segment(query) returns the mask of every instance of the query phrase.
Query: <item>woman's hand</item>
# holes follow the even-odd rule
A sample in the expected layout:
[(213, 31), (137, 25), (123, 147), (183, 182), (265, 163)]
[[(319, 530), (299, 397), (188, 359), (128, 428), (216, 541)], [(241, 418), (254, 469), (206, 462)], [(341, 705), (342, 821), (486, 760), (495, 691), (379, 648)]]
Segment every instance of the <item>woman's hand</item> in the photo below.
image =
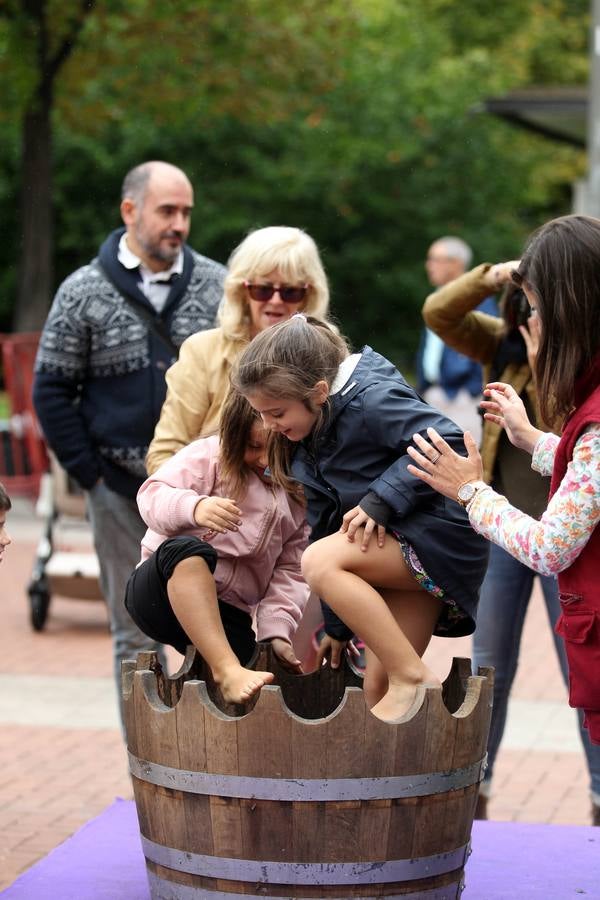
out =
[(527, 416), (523, 402), (514, 389), (509, 384), (495, 382), (487, 384), (484, 390), (484, 395), (490, 399), (481, 400), (481, 406), (485, 410), (484, 418), (497, 424), (505, 429), (510, 440), (513, 445), (531, 454), (542, 432), (531, 424)]
[(303, 673), (302, 663), (296, 656), (292, 644), (288, 641), (282, 638), (272, 638), (271, 643), (272, 649), (283, 667), (287, 670), (299, 674)]
[(511, 281), (511, 271), (519, 268), (520, 260), (513, 260), (506, 262), (500, 263), (490, 266), (485, 275), (484, 280), (489, 289), (496, 292), (500, 291), (505, 284)]
[(197, 525), (219, 533), (224, 533), (228, 530), (237, 531), (241, 521), (241, 511), (234, 501), (226, 498), (216, 497), (206, 497), (199, 501), (194, 510), (194, 519)]
[(360, 506), (357, 506), (347, 512), (343, 517), (340, 529), (340, 533), (347, 533), (347, 540), (354, 543), (356, 532), (360, 527), (364, 526), (364, 530), (360, 548), (364, 553), (367, 549), (373, 532), (377, 529), (377, 545), (382, 548), (384, 544), (386, 531), (384, 526), (380, 525), (365, 512)]
[(540, 342), (541, 330), (540, 326), (541, 322), (537, 316), (533, 315), (528, 318), (526, 325), (519, 326), (519, 330), (524, 340), (526, 347), (528, 363), (533, 374), (535, 374), (535, 365)]
[(483, 472), (482, 461), (475, 442), (469, 431), (464, 433), (464, 442), (468, 454), (466, 458), (456, 453), (434, 428), (427, 428), (429, 442), (419, 434), (413, 434), (413, 440), (419, 449), (409, 445), (407, 451), (410, 456), (420, 467), (409, 464), (407, 470), (427, 483), (443, 495), (456, 501), (459, 487), (467, 482), (482, 480)]

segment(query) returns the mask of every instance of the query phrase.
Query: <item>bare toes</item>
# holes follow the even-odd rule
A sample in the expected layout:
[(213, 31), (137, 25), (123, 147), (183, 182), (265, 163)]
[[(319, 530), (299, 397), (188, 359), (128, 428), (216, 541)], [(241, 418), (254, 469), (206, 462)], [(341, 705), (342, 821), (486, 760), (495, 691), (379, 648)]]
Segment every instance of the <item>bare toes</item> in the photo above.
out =
[(246, 670), (241, 667), (222, 681), (221, 688), (224, 698), (230, 702), (245, 702), (255, 695), (266, 684), (271, 683), (274, 679), (274, 674), (267, 672), (255, 672), (251, 670)]

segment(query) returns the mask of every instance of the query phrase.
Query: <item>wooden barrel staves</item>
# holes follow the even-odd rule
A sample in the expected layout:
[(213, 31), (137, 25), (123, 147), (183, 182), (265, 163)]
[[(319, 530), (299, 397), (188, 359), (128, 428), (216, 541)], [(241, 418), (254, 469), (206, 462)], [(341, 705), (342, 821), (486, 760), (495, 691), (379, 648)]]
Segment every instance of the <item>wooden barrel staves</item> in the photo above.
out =
[(491, 669), (472, 677), (469, 659), (456, 659), (442, 689), (421, 689), (410, 711), (394, 725), (380, 722), (366, 710), (359, 677), (347, 665), (336, 673), (328, 668), (303, 676), (289, 675), (280, 668), (268, 645), (261, 645), (254, 666), (275, 672), (276, 684), (265, 688), (248, 708), (224, 708), (200, 658), (190, 651), (181, 671), (171, 678), (163, 676), (154, 654), (140, 654), (136, 663), (124, 663), (123, 688), (129, 759), (152, 900), (234, 900), (238, 898), (387, 898), (447, 900), (460, 897), (479, 782), (483, 776), (492, 698)]

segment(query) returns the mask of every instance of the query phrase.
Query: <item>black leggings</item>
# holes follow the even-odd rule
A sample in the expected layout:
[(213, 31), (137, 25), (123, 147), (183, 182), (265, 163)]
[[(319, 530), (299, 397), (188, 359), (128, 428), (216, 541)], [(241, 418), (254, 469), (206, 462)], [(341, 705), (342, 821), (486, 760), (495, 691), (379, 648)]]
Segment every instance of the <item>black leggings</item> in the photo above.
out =
[[(192, 536), (183, 536), (166, 539), (149, 559), (144, 561), (131, 575), (126, 588), (125, 605), (135, 624), (147, 635), (155, 641), (173, 646), (178, 652), (185, 654), (187, 646), (192, 643), (174, 613), (168, 597), (167, 586), (175, 568), (181, 561), (196, 556), (202, 557), (213, 574), (217, 563), (217, 553), (211, 545)], [(255, 636), (250, 615), (226, 602), (219, 600), (219, 610), (227, 638), (240, 663), (244, 665), (250, 660), (256, 645)]]

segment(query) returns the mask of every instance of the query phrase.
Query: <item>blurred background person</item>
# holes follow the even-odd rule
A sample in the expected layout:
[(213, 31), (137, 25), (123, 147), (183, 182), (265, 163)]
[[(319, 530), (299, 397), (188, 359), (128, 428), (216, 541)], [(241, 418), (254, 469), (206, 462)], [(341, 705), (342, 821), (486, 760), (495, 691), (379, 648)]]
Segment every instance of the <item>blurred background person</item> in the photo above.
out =
[[(483, 365), (486, 382), (500, 381), (510, 384), (522, 399), (530, 421), (542, 427), (533, 371), (539, 335), (539, 320), (529, 316), (529, 304), (522, 290), (512, 283), (510, 272), (518, 267), (518, 260), (495, 265), (483, 264), (444, 286), (428, 298), (422, 311), (428, 327), (451, 347)], [(473, 641), (473, 672), (480, 666), (495, 667), (494, 700), (488, 746), (488, 766), (481, 786), (476, 812), (477, 818), (486, 818), (495, 762), (505, 728), (510, 693), (517, 669), (522, 632), (536, 573), (497, 544), (491, 542), (489, 565), (481, 590), (477, 623)], [(551, 477), (543, 477), (531, 469), (531, 455), (513, 446), (502, 426), (484, 419), (481, 449), (485, 480), (514, 506), (536, 519), (546, 509)], [(552, 575), (538, 575), (561, 671), (566, 685), (568, 673), (564, 641), (553, 632), (560, 613), (557, 578)], [(593, 825), (600, 825), (600, 746), (592, 744), (583, 723), (583, 712), (579, 709), (579, 729), (590, 775)], [(492, 292), (501, 290), (501, 319), (478, 312), (480, 301)]]
[[(482, 368), (477, 362), (447, 344), (431, 329), (425, 328), (422, 333), (416, 361), (417, 379), (417, 389), (426, 401), (452, 419), (464, 430), (470, 430), (478, 444), (481, 438), (481, 417), (477, 408), (482, 395)], [(472, 250), (464, 240), (455, 236), (445, 236), (435, 241), (428, 250), (425, 267), (430, 284), (438, 290), (468, 270), (472, 260)], [(493, 296), (483, 296), (480, 301), (479, 309), (492, 315), (498, 315), (497, 305)]]

